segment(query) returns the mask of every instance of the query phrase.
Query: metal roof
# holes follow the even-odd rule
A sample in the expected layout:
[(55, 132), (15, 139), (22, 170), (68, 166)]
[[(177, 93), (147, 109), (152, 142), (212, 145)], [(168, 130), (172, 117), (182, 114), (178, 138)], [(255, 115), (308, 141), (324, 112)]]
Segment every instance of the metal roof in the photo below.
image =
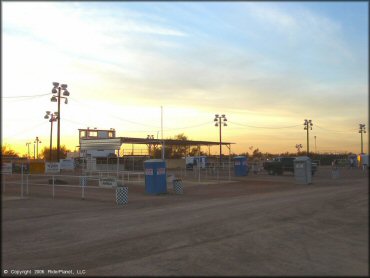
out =
[[(168, 146), (190, 146), (205, 145), (209, 146), (214, 145), (219, 145), (220, 143), (221, 142), (205, 141), (185, 140), (168, 139), (164, 139), (164, 144)], [(122, 144), (162, 144), (162, 140), (160, 139), (135, 138), (129, 137), (116, 137), (121, 139)], [(222, 142), (222, 145), (226, 145), (235, 144), (235, 143), (226, 142)]]
[[(128, 137), (115, 137), (117, 138), (87, 139), (81, 139), (80, 145), (81, 149), (111, 149), (118, 150), (122, 144), (154, 144), (161, 145), (163, 140), (159, 139), (138, 138)], [(221, 142), (205, 141), (184, 140), (168, 139), (163, 139), (165, 146), (210, 146), (219, 145)], [(230, 142), (222, 142), (221, 145), (225, 145), (236, 144)]]

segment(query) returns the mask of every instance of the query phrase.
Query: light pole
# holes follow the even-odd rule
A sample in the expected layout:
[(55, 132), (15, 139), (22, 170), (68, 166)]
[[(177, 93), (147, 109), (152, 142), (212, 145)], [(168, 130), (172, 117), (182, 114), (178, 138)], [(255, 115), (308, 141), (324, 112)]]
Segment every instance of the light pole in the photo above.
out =
[(301, 148), (303, 147), (302, 144), (296, 144), (296, 146), (295, 146), (297, 149), (297, 153), (299, 154)]
[(359, 132), (361, 135), (361, 154), (363, 154), (363, 133), (366, 133), (365, 126), (366, 128), (365, 124), (359, 124)]
[(31, 142), (27, 142), (26, 145), (28, 148), (28, 159), (30, 159), (30, 146)]
[[(53, 122), (58, 120), (58, 114), (57, 112), (51, 113), (50, 111), (46, 111), (46, 113), (44, 117), (44, 119), (49, 119), (50, 124), (51, 122), (50, 138), (50, 142), (49, 157), (49, 161), (52, 161), (52, 138)], [(50, 115), (50, 120), (49, 118)]]
[[(68, 98), (66, 97), (70, 95), (70, 94), (67, 90), (67, 84), (61, 84), (60, 87), (58, 82), (54, 82), (52, 83), (53, 85), (52, 94), (54, 94), (52, 98), (51, 97), (51, 102), (58, 102), (58, 107), (57, 118), (58, 122), (57, 139), (57, 160), (59, 163), (60, 157), (60, 118), (61, 120), (60, 111), (60, 99), (63, 98), (65, 99), (65, 104), (69, 103), (68, 102)], [(61, 91), (63, 91), (63, 96), (61, 96)]]
[(38, 160), (38, 144), (41, 144), (42, 143), (37, 136), (34, 142), (34, 145), (36, 142), (36, 157)]
[(316, 144), (316, 135), (314, 136), (315, 144), (315, 153), (317, 153)]
[(216, 122), (215, 125), (215, 126), (219, 126), (219, 130), (220, 148), (220, 159), (219, 164), (221, 167), (222, 151), (222, 125), (225, 126), (227, 126), (227, 122), (226, 124), (227, 119), (224, 113), (220, 116), (219, 114), (215, 114), (214, 122)]
[(312, 125), (313, 127), (312, 121), (310, 120), (305, 119), (303, 124), (304, 126), (304, 130), (307, 130), (307, 157), (309, 154), (309, 129), (313, 130), (312, 129)]
[(149, 153), (149, 158), (151, 155), (151, 144), (149, 140), (152, 139), (154, 139), (154, 135), (147, 135), (147, 138), (149, 142), (148, 143), (149, 152), (148, 150)]

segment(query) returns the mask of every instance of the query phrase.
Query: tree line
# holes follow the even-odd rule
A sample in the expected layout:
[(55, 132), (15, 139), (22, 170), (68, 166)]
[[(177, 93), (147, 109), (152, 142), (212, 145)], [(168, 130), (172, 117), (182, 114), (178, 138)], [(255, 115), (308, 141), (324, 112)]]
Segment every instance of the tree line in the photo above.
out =
[[(200, 152), (196, 146), (191, 148), (185, 145), (179, 145), (175, 146), (165, 146), (165, 158), (179, 158), (187, 156), (197, 156), (199, 151), (199, 154), (203, 156), (208, 154), (205, 152), (200, 150)], [(243, 155), (250, 159), (269, 159), (278, 156), (307, 156), (307, 152), (304, 151), (296, 153), (290, 153), (288, 152), (273, 154), (274, 153), (262, 152), (257, 148), (250, 152), (244, 152), (237, 154), (232, 152), (231, 156)], [(319, 153), (312, 153), (310, 152), (308, 156), (313, 160), (319, 160), (321, 165), (330, 165), (334, 159), (344, 159), (353, 153), (349, 152), (339, 153), (341, 154)], [(2, 148), (2, 157), (8, 157), (27, 158), (27, 154), (20, 155), (9, 145), (4, 145)], [(149, 145), (150, 156), (154, 158), (162, 158), (162, 146)], [(39, 154), (40, 159), (50, 160), (50, 147), (44, 147)], [(186, 141), (190, 139), (183, 133), (182, 133), (166, 139), (171, 139), (183, 141)], [(63, 144), (60, 149), (60, 153), (59, 157), (63, 159), (67, 157), (67, 152), (71, 151)], [(51, 157), (51, 161), (56, 161), (57, 157), (57, 148), (52, 148)]]

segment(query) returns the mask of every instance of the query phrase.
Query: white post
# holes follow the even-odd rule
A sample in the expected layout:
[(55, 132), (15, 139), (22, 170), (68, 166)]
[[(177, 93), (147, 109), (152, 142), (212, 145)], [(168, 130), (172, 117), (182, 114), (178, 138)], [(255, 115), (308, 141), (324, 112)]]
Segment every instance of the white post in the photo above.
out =
[(117, 151), (117, 178), (118, 180), (119, 166), (119, 148)]
[(84, 178), (86, 177), (82, 177), (82, 199), (84, 199), (84, 191), (85, 183), (85, 179)]
[(23, 162), (21, 165), (21, 198), (23, 198)]
[(3, 183), (2, 181), (3, 187), (3, 193), (5, 193), (5, 188), (6, 180), (6, 176), (4, 173), (3, 178)]
[(163, 136), (163, 108), (161, 105), (161, 132), (162, 148), (162, 160), (164, 160), (165, 154), (165, 146)]
[(229, 182), (231, 179), (231, 145), (228, 146), (229, 150)]
[(29, 174), (27, 174), (26, 177), (26, 192), (27, 196), (29, 193), (28, 189), (29, 179), (28, 181), (29, 177)]
[(220, 165), (218, 168), (216, 165), (217, 169), (216, 167), (217, 171), (217, 180), (219, 184), (219, 175)]
[(53, 193), (52, 191), (53, 196), (53, 200), (55, 195), (54, 182), (55, 184), (54, 179), (54, 174), (52, 177), (52, 187)]
[(199, 161), (198, 166), (198, 182), (200, 182), (200, 178), (201, 164), (200, 151), (200, 147), (198, 144), (198, 157)]

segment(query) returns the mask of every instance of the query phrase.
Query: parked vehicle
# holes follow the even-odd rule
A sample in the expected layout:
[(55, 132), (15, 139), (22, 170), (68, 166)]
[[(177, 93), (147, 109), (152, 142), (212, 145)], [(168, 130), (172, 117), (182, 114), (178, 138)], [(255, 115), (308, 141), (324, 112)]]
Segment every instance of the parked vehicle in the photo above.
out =
[[(263, 164), (263, 168), (271, 175), (281, 175), (285, 172), (290, 172), (294, 173), (294, 161), (296, 157), (276, 157), (269, 161), (264, 162)], [(311, 166), (312, 174), (313, 176), (317, 169), (317, 163), (312, 162), (312, 168)]]

